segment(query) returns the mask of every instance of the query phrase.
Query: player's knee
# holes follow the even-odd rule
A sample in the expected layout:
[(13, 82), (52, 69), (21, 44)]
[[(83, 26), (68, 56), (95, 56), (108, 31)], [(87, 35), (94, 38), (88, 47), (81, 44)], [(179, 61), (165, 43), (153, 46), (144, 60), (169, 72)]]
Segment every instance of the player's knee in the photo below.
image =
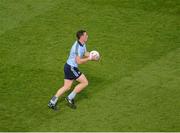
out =
[(88, 86), (89, 83), (87, 79), (84, 83), (85, 86)]

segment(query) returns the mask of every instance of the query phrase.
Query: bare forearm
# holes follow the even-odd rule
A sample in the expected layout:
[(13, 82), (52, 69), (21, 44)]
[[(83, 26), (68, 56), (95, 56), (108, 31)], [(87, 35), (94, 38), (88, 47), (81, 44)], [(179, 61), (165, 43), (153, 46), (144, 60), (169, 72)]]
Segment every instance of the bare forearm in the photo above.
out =
[(87, 57), (83, 58), (82, 58), (76, 63), (80, 64), (84, 64), (89, 61), (89, 58)]

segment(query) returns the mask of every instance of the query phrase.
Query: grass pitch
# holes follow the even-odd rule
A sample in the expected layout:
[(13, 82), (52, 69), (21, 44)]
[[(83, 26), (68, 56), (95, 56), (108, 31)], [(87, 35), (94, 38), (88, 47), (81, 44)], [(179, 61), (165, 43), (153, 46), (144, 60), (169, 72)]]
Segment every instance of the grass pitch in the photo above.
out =
[[(180, 131), (180, 43), (180, 0), (85, 0), (20, 0), (16, 1), (10, 0), (0, 0), (0, 131)], [(66, 106), (64, 98), (68, 93), (63, 96), (59, 102), (60, 111), (55, 112), (47, 108), (47, 103), (51, 97), (63, 83), (63, 66), (68, 56), (70, 48), (75, 40), (75, 32), (80, 29), (88, 30), (89, 40), (86, 47), (90, 50), (98, 50), (102, 57), (100, 63), (92, 62), (80, 66), (80, 70), (86, 75), (90, 82), (88, 87), (76, 97), (77, 105), (77, 110), (72, 110)]]

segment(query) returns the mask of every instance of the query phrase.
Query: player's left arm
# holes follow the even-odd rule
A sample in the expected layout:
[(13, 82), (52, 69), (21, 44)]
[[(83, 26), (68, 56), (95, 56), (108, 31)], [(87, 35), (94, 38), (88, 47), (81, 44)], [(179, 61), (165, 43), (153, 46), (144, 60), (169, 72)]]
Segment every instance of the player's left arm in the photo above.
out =
[(84, 57), (89, 57), (90, 53), (91, 52), (86, 51), (84, 55)]
[(84, 57), (89, 57), (90, 53), (90, 52), (87, 51), (86, 47), (85, 45), (85, 50)]

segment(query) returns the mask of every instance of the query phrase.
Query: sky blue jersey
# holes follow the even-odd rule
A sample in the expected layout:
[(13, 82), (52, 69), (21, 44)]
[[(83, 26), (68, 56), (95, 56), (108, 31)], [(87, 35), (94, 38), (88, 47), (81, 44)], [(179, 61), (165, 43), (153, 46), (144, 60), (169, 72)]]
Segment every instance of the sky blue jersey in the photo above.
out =
[(78, 65), (75, 59), (77, 55), (78, 56), (81, 58), (82, 58), (87, 50), (86, 49), (86, 44), (82, 44), (78, 41), (76, 41), (73, 45), (71, 49), (70, 54), (68, 58), (67, 63), (68, 64), (71, 66), (76, 67), (78, 67)]

